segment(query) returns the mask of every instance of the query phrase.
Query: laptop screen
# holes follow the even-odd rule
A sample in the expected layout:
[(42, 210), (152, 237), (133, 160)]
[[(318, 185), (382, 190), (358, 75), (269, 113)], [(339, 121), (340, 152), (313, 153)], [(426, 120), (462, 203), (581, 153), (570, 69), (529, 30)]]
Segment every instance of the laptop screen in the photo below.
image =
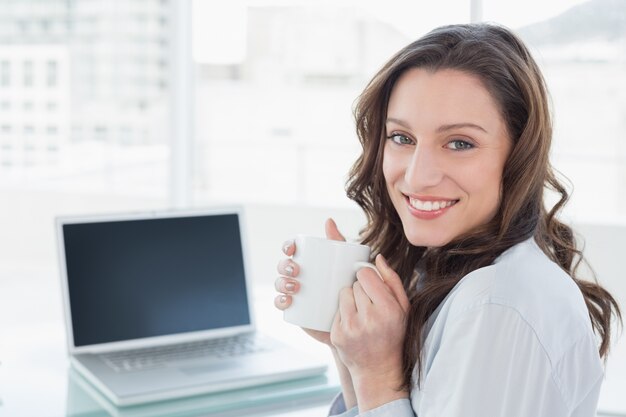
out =
[(76, 347), (104, 343), (245, 325), (250, 323), (239, 219), (236, 213), (132, 220), (63, 224), (65, 257), (74, 343)]

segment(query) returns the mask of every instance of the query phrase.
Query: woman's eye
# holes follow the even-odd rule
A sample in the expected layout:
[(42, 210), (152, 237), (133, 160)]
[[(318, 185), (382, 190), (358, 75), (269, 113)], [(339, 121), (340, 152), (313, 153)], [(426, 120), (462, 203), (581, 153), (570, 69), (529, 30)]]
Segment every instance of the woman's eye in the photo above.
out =
[(456, 150), (465, 150), (470, 149), (474, 147), (474, 145), (467, 141), (458, 139), (457, 140), (453, 140), (448, 143), (447, 146), (449, 149)]
[(388, 138), (397, 144), (404, 145), (412, 144), (413, 143), (412, 139), (411, 139), (404, 135), (398, 134), (391, 134)]

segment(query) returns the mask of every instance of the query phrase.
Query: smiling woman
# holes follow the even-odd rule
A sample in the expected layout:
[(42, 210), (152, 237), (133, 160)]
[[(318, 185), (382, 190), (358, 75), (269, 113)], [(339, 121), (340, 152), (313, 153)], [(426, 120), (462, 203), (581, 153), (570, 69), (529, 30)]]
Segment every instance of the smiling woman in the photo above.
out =
[[(343, 289), (331, 333), (306, 331), (332, 350), (342, 382), (342, 395), (335, 400), (330, 413), (340, 415), (447, 417), (460, 416), (579, 417), (595, 415), (603, 374), (601, 358), (608, 354), (612, 316), (620, 318), (620, 310), (612, 295), (596, 282), (582, 280), (576, 272), (582, 253), (576, 248), (571, 228), (556, 218), (569, 196), (556, 177), (549, 160), (552, 131), (547, 89), (538, 66), (521, 40), (507, 28), (487, 23), (439, 27), (398, 52), (374, 77), (356, 102), (355, 117), (362, 152), (351, 170), (347, 188), (348, 196), (360, 205), (368, 218), (359, 240), (369, 246), (384, 283), (370, 270), (360, 270), (353, 288)], [(286, 309), (298, 295), (297, 264), (290, 258), (279, 263), (277, 308)], [(325, 227), (329, 239), (343, 239), (334, 222), (329, 221)], [(544, 201), (546, 188), (558, 193), (559, 199), (553, 207)], [(298, 249), (292, 241), (283, 250), (291, 257)]]

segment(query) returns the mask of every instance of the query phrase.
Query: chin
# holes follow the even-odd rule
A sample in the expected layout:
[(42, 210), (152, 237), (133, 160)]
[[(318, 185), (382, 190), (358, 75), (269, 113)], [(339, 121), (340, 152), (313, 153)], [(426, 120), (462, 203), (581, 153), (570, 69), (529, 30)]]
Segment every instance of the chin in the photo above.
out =
[(426, 247), (442, 247), (448, 243), (453, 239), (450, 237), (445, 235), (429, 234), (427, 235), (423, 233), (413, 233), (405, 229), (405, 235), (407, 239), (413, 246)]

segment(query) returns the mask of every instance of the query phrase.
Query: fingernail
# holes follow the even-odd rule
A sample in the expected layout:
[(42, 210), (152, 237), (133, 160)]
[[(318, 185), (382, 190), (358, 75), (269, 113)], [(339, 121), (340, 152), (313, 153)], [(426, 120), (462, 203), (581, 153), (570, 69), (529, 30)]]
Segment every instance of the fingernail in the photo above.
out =
[(281, 304), (285, 304), (287, 300), (287, 297), (283, 295), (283, 296), (280, 297), (279, 301)]
[(294, 269), (292, 265), (287, 265), (285, 268), (287, 275), (292, 276), (294, 272)]
[(293, 243), (293, 240), (289, 240), (285, 242), (283, 246), (283, 252), (286, 254)]
[(293, 291), (295, 288), (295, 283), (289, 282), (285, 284), (285, 289), (288, 291)]

